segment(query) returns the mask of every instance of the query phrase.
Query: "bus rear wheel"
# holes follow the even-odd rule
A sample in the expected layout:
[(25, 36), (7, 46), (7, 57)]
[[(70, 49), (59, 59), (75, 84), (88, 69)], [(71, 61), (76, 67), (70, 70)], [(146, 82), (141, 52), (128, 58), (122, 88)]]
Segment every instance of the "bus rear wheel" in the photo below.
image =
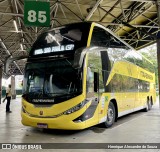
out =
[(105, 127), (109, 128), (110, 127), (114, 124), (116, 115), (115, 107), (113, 103), (111, 102), (110, 101), (108, 108), (107, 117), (105, 122), (104, 123)]

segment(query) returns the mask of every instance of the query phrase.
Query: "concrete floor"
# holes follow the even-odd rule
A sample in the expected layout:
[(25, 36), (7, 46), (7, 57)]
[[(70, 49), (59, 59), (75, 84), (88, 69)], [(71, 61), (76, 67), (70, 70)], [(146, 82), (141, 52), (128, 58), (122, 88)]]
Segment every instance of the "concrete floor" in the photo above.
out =
[[(0, 106), (0, 143), (160, 143), (160, 111), (158, 102), (153, 106), (152, 110), (148, 112), (144, 112), (140, 111), (123, 117), (118, 119), (114, 126), (108, 129), (106, 129), (99, 125), (80, 131), (74, 131), (52, 130), (45, 130), (28, 127), (22, 125), (21, 122), (20, 109), (21, 111), (21, 99), (17, 98), (16, 100), (12, 100), (11, 107), (12, 113), (7, 113), (6, 115), (5, 109), (5, 105), (3, 102)], [(121, 150), (117, 149), (113, 150), (105, 149), (97, 150), (99, 149), (91, 150), (85, 150), (79, 149), (75, 151), (109, 151), (113, 152), (118, 151), (128, 151), (130, 152), (138, 150), (133, 149), (128, 149), (130, 150), (124, 149)], [(61, 149), (59, 150), (41, 150), (44, 151), (67, 151), (71, 152), (76, 150), (72, 149), (65, 150)], [(145, 150), (140, 149), (139, 151), (145, 152), (146, 151), (153, 151), (160, 152), (160, 149), (152, 150)], [(20, 150), (13, 150), (16, 151), (22, 151)]]

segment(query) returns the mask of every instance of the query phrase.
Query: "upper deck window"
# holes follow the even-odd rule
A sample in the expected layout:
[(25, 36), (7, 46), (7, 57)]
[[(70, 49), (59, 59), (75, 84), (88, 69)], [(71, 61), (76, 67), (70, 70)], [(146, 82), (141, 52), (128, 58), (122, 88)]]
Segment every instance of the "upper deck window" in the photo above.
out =
[(83, 47), (87, 45), (88, 34), (89, 32), (90, 24), (82, 24), (78, 23), (80, 24), (74, 24), (66, 26), (65, 26), (51, 30), (40, 35), (37, 40), (34, 44), (31, 50), (30, 56), (45, 55), (47, 54), (48, 55), (55, 53), (70, 52), (78, 48)]
[(123, 48), (127, 49), (129, 48), (114, 36), (107, 31), (102, 28), (95, 26), (93, 30), (91, 42), (91, 46), (97, 46), (109, 48)]

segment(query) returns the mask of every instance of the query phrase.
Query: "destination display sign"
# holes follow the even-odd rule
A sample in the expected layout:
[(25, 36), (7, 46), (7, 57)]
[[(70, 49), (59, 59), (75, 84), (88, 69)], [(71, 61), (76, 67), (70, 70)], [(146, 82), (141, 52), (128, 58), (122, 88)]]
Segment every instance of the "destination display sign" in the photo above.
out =
[(59, 52), (66, 51), (70, 51), (74, 49), (74, 44), (68, 44), (66, 45), (62, 45), (50, 47), (39, 49), (38, 49), (34, 51), (34, 55), (47, 54), (48, 53)]

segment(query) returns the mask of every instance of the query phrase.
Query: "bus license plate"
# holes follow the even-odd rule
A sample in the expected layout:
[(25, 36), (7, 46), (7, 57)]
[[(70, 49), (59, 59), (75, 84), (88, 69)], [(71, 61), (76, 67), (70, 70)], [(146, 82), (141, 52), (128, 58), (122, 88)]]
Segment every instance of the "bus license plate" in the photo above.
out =
[(48, 125), (46, 124), (41, 123), (37, 123), (37, 127), (40, 128), (48, 128)]

